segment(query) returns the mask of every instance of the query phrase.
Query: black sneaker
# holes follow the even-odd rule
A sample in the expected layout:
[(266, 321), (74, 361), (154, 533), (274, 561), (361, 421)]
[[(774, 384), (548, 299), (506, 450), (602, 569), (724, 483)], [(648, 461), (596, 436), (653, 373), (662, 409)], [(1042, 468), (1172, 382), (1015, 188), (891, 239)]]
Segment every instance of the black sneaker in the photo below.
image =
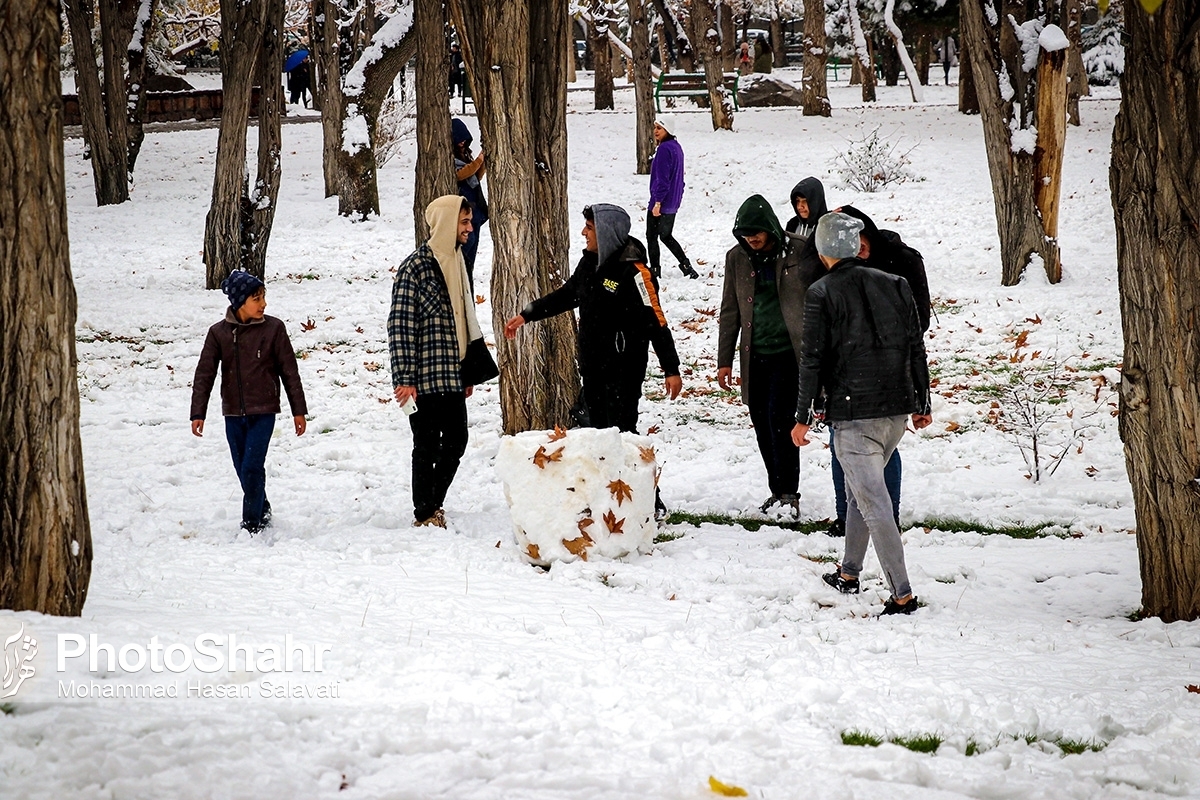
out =
[(914, 594), (909, 601), (903, 604), (898, 603), (895, 598), (890, 597), (884, 604), (884, 608), (880, 616), (904, 614), (905, 615), (913, 613), (918, 607), (918, 599)]
[(661, 522), (667, 519), (669, 513), (667, 508), (661, 498), (661, 495), (657, 489), (656, 490), (654, 509), (654, 517), (657, 522)]
[(843, 594), (857, 594), (860, 590), (859, 579), (847, 579), (843, 577), (839, 569), (822, 576), (823, 581)]
[(679, 264), (679, 268), (685, 277), (692, 279), (697, 279), (700, 277), (698, 272), (688, 263)]
[(246, 522), (242, 522), (240, 528), (248, 533), (252, 537), (261, 532), (266, 525)]
[(841, 519), (836, 519), (831, 525), (827, 532), (827, 535), (834, 538), (844, 538), (845, 534), (845, 522)]
[(770, 508), (782, 502), (781, 497), (773, 493), (765, 502), (760, 505), (760, 511), (763, 513), (767, 513)]

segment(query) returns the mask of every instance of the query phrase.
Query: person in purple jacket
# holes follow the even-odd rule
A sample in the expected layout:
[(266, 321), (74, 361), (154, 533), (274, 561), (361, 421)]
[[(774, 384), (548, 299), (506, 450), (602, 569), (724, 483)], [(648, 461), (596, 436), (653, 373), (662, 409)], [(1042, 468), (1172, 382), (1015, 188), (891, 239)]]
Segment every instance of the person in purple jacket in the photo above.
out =
[(652, 131), (658, 147), (651, 164), (650, 195), (647, 217), (647, 247), (651, 270), (657, 278), (661, 275), (660, 240), (679, 261), (679, 268), (685, 276), (694, 279), (700, 277), (691, 265), (685, 252), (673, 235), (673, 229), (684, 191), (684, 152), (673, 133), (674, 121), (665, 115), (657, 118)]

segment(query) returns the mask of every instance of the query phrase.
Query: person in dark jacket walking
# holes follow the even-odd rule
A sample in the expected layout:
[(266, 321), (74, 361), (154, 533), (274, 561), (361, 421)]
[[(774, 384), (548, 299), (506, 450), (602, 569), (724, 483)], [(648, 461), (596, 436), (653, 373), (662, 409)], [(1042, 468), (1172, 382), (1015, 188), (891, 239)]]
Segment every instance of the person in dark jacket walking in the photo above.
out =
[(570, 278), (558, 289), (532, 302), (506, 323), (504, 335), (511, 340), (522, 325), (579, 308), (579, 363), (584, 396), (591, 425), (598, 428), (616, 427), (624, 432), (637, 433), (638, 407), (646, 374), (649, 347), (652, 343), (665, 377), (666, 396), (675, 400), (682, 388), (678, 355), (658, 297), (657, 281), (646, 264), (646, 252), (641, 242), (629, 235), (631, 221), (625, 209), (609, 204), (595, 204), (584, 208), (585, 224), (582, 233), (586, 241), (585, 251)]
[(246, 271), (236, 270), (220, 284), (230, 303), (224, 319), (209, 328), (194, 377), (190, 416), (192, 434), (203, 436), (207, 408), (218, 370), (221, 374), (221, 397), (226, 433), (236, 473), (243, 490), (241, 527), (253, 536), (270, 523), (273, 511), (265, 493), (265, 458), (277, 415), (280, 411), (280, 380), (286, 392), (297, 437), (305, 433), (307, 408), (294, 351), (283, 322), (278, 318), (266, 315), (265, 287), (262, 281)]
[(673, 236), (673, 229), (685, 189), (684, 172), (684, 153), (674, 134), (674, 120), (665, 115), (660, 115), (653, 125), (653, 133), (657, 146), (651, 165), (650, 186), (650, 198), (647, 210), (647, 243), (650, 268), (657, 279), (661, 274), (660, 240), (677, 259), (680, 271), (689, 278), (696, 279), (699, 275), (692, 266), (682, 247)]
[[(903, 243), (896, 232), (880, 230), (866, 214), (851, 206), (842, 206), (839, 211), (863, 222), (864, 227), (860, 235), (860, 247), (858, 258), (871, 267), (887, 273), (905, 278), (913, 294), (922, 333), (928, 330), (930, 319), (930, 296), (924, 264), (919, 252)], [(831, 474), (834, 486), (836, 519), (829, 529), (829, 536), (844, 536), (847, 505), (844, 474), (831, 436)], [(885, 479), (893, 504), (893, 515), (899, 524), (902, 481), (902, 461), (900, 453), (897, 449), (889, 460), (885, 469)]]
[(310, 58), (306, 55), (301, 62), (288, 73), (288, 86), (290, 93), (290, 103), (294, 105), (302, 101), (305, 108), (308, 108), (308, 94), (311, 80), (310, 71)]
[(768, 201), (759, 194), (748, 198), (739, 209), (733, 231), (738, 243), (726, 254), (724, 290), (720, 309), (717, 368), (718, 386), (730, 390), (735, 350), (740, 352), (741, 400), (748, 406), (760, 452), (767, 472), (770, 496), (760, 508), (765, 512), (777, 504), (799, 513), (799, 455), (790, 437), (796, 400), (797, 372), (803, 328), (804, 298), (809, 285), (822, 274), (814, 269), (803, 270), (798, 263), (799, 245), (785, 234)]
[(431, 236), (397, 267), (388, 324), (388, 335), (394, 397), (407, 414), (413, 435), (412, 466), (412, 490), (415, 526), (447, 527), (443, 505), (468, 442), (466, 400), (474, 390), (462, 380), (462, 362), (469, 343), (482, 337), (475, 313), (475, 304), (461, 251), (472, 229), (472, 210), (469, 202), (457, 195), (445, 195), (434, 200), (424, 212)]
[(476, 156), (472, 156), (471, 147), (473, 137), (465, 123), (460, 118), (452, 118), (452, 137), (455, 168), (459, 194), (472, 204), (472, 230), (461, 250), (470, 284), (473, 288), (473, 273), (482, 227), (489, 219), (487, 202), (481, 182), (486, 173), (485, 157), (482, 151)]
[(884, 481), (884, 467), (906, 431), (908, 415), (918, 431), (931, 423), (927, 358), (912, 293), (906, 280), (872, 269), (859, 259), (861, 221), (844, 214), (832, 213), (822, 217), (814, 234), (818, 253), (828, 273), (811, 286), (806, 297), (794, 443), (804, 447), (813, 420), (813, 404), (822, 392), (825, 396), (825, 419), (831, 426), (845, 475), (849, 499), (844, 557), (838, 569), (824, 576), (825, 582), (845, 593), (856, 593), (868, 543), (872, 542), (891, 592), (883, 614), (908, 614), (918, 607), (909, 582), (899, 530), (892, 515), (891, 499)]
[(811, 237), (817, 222), (827, 211), (824, 188), (820, 180), (810, 176), (800, 181), (791, 191), (790, 203), (795, 213), (785, 227), (786, 232), (802, 244), (806, 243)]

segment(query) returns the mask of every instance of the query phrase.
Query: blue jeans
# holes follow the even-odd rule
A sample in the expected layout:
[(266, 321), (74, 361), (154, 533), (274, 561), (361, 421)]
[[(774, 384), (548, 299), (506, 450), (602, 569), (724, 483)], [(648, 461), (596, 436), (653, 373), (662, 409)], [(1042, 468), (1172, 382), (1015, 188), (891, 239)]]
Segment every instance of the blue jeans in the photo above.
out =
[(269, 514), (270, 506), (265, 494), (265, 459), (275, 422), (275, 414), (260, 414), (254, 415), (225, 417), (226, 433), (235, 469), (243, 491), (242, 518), (242, 528), (258, 530), (265, 523), (264, 515)]
[[(892, 502), (893, 516), (898, 525), (900, 507), (902, 474), (902, 464), (899, 451), (895, 450), (888, 461), (884, 470), (884, 481)], [(835, 493), (836, 518), (844, 523), (846, 519), (847, 509), (847, 497), (845, 485), (845, 474), (836, 454), (832, 428), (830, 432), (831, 471)]]

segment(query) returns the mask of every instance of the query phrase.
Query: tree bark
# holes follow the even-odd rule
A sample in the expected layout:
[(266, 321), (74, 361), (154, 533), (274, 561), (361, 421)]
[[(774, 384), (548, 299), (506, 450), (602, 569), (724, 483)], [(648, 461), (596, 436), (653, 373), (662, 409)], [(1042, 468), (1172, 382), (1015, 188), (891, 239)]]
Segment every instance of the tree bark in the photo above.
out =
[(960, 113), (969, 115), (980, 114), (979, 102), (975, 87), (974, 75), (971, 65), (971, 61), (968, 51), (968, 46), (964, 39), (959, 48), (959, 75), (958, 100)]
[(1110, 178), (1117, 236), (1118, 272), (1125, 346), (1120, 394), (1120, 431), (1134, 496), (1144, 612), (1168, 622), (1200, 618), (1200, 418), (1200, 386), (1197, 355), (1200, 351), (1200, 156), (1200, 44), (1194, 3), (1166, 2), (1152, 18), (1136, 3), (1125, 4), (1126, 44), (1121, 107), (1115, 124)]
[(723, 72), (732, 72), (736, 69), (737, 39), (737, 27), (734, 12), (729, 0), (719, 0), (717, 7), (721, 67)]
[(322, 159), (325, 196), (330, 197), (340, 194), (338, 164), (338, 153), (341, 149), (342, 139), (341, 125), (343, 121), (342, 70), (339, 57), (341, 42), (338, 10), (341, 6), (333, 0), (313, 0), (319, 9), (314, 42), (316, 70), (320, 76), (319, 86), (323, 138)]
[[(665, 0), (652, 0), (662, 22), (672, 49), (675, 65), (685, 72), (696, 72), (695, 53), (685, 27)], [(663, 67), (664, 71), (669, 71), (664, 61)]]
[(414, 0), (414, 33), (417, 40), (428, 44), (416, 50), (416, 129), (417, 151), (413, 210), (415, 241), (422, 242), (428, 238), (429, 233), (424, 211), (436, 197), (457, 193), (451, 138), (448, 79), (450, 60), (446, 39), (447, 16), (443, 0)]
[(260, 277), (265, 277), (265, 259), (277, 205), (281, 174), (281, 156), (282, 146), (281, 123), (285, 102), (281, 78), (284, 56), (284, 31), (285, 13), (284, 0), (266, 0), (268, 7), (259, 59), (258, 73), (260, 90), (258, 113), (258, 134), (256, 179), (252, 189), (247, 186), (248, 196), (243, 202), (250, 210), (248, 217), (243, 220), (243, 268)]
[[(1041, 217), (1043, 230), (1047, 238), (1057, 241), (1063, 157), (1065, 147), (1067, 116), (1067, 49), (1050, 52), (1041, 50), (1037, 72), (1037, 112), (1038, 126), (1035, 156), (1035, 200)], [(1061, 281), (1061, 262), (1056, 258), (1053, 263), (1046, 263), (1047, 276), (1052, 284)]]
[(874, 51), (872, 45), (863, 28), (860, 13), (858, 9), (857, 0), (848, 0), (848, 9), (855, 56), (859, 67), (859, 77), (861, 81), (863, 102), (874, 102), (876, 98), (876, 79), (874, 65)]
[(720, 51), (720, 44), (713, 3), (717, 0), (693, 0), (692, 9), (692, 23), (694, 35), (700, 43), (709, 102), (714, 130), (733, 130), (733, 114), (732, 105), (724, 86), (724, 76)]
[(825, 11), (823, 2), (810, 2), (805, 7), (803, 42), (802, 112), (804, 116), (815, 116), (830, 117), (831, 107), (828, 97), (826, 73), (827, 59), (827, 47), (825, 25)]
[(341, 131), (358, 130), (358, 138), (352, 142), (343, 140), (337, 152), (339, 197), (339, 214), (364, 219), (380, 212), (374, 142), (378, 116), (383, 103), (397, 76), (415, 53), (417, 40), (409, 18), (396, 14), (386, 23), (347, 74), (342, 86), (342, 114)]
[(1090, 90), (1086, 68), (1083, 62), (1081, 41), (1082, 31), (1082, 16), (1083, 10), (1081, 0), (1065, 0), (1066, 12), (1066, 32), (1071, 45), (1067, 54), (1068, 98), (1068, 107), (1069, 123), (1076, 126), (1080, 125), (1079, 104), (1080, 96), (1089, 96)]
[(927, 31), (921, 30), (915, 38), (914, 52), (916, 56), (915, 63), (920, 85), (929, 86), (929, 76), (931, 61), (931, 54), (932, 44), (931, 37)]
[[(490, 226), (495, 248), (491, 288), (494, 330), (498, 331), (530, 301), (562, 285), (569, 272), (568, 257), (565, 63), (561, 49), (566, 43), (567, 5), (536, 0), (452, 0), (450, 7), (462, 44), (464, 61), (472, 75), (482, 142), (489, 159)], [(569, 425), (570, 410), (579, 394), (574, 318), (570, 315), (562, 315), (522, 328), (515, 341), (497, 338), (504, 433)]]
[[(1057, 242), (1046, 235), (1035, 200), (1036, 160), (1031, 128), (1039, 127), (1035, 112), (1037, 106), (1036, 77), (1022, 68), (1020, 50), (1009, 22), (998, 15), (996, 26), (985, 18), (984, 5), (991, 0), (961, 0), (963, 50), (970, 56), (980, 106), (1000, 240), (1003, 285), (1016, 285), (1028, 263), (1039, 262), (1051, 277), (1059, 262)], [(1009, 3), (1004, 12), (1012, 13), (1019, 23), (1025, 20), (1015, 14), (1024, 13), (1016, 3)], [(1020, 138), (1015, 149), (1010, 122), (1015, 122)], [(1005, 94), (1001, 95), (1001, 84), (1005, 85)]]
[(59, 60), (61, 29), (58, 4), (52, 0), (7, 0), (0, 35), (0, 173), (0, 297), (0, 608), (76, 617), (84, 607), (90, 578), (92, 551), (79, 428), (80, 413), (75, 344), (76, 300), (69, 259)]
[(649, 174), (654, 148), (652, 129), (655, 116), (649, 33), (645, 11), (644, 0), (628, 0), (633, 58), (636, 123), (636, 174)]
[(590, 29), (591, 33), (594, 73), (594, 110), (614, 110), (614, 92), (611, 48), (609, 44), (608, 33), (610, 22), (608, 4), (601, 0), (593, 0), (591, 7), (591, 18)]
[(773, 68), (781, 68), (787, 66), (787, 46), (784, 39), (783, 22), (779, 7), (779, 3), (775, 0), (771, 6), (771, 16), (769, 22), (769, 30), (773, 51)]

